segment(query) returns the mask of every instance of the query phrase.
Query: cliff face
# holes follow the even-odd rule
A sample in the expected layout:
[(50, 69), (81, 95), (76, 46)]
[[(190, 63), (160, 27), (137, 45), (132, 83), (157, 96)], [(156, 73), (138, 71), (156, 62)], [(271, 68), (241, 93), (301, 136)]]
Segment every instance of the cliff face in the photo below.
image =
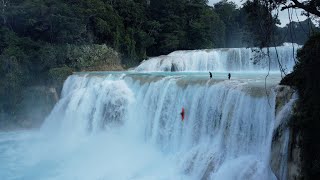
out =
[(278, 86), (276, 89), (277, 96), (276, 99), (276, 118), (271, 150), (271, 167), (274, 173), (279, 180), (292, 180), (301, 179), (301, 160), (300, 156), (301, 152), (301, 148), (299, 146), (301, 139), (301, 135), (295, 131), (289, 126), (291, 118), (293, 114), (296, 104), (297, 96), (294, 90), (288, 86)]
[(20, 126), (24, 128), (28, 128), (39, 127), (48, 114), (49, 114), (56, 103), (59, 99), (58, 94), (55, 88), (48, 87), (44, 86), (33, 86), (24, 90), (23, 95), (23, 99), (20, 105), (19, 111), (17, 115), (17, 119)]
[(13, 114), (8, 114), (2, 113), (1, 118), (3, 119), (0, 121), (2, 124), (0, 127), (4, 130), (8, 130), (18, 128), (36, 128), (40, 126), (45, 118), (48, 116), (55, 104), (59, 99), (58, 94), (55, 88), (43, 86), (32, 86), (23, 90), (23, 98), (21, 102), (17, 107), (17, 111)]

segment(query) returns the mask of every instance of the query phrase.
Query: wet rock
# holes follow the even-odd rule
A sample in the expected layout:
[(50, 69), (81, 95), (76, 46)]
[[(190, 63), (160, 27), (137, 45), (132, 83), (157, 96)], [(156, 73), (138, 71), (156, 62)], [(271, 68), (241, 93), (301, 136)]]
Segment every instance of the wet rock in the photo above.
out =
[(301, 163), (300, 154), (301, 150), (298, 144), (301, 139), (301, 135), (296, 133), (289, 125), (291, 118), (293, 115), (297, 97), (295, 94), (295, 90), (287, 86), (277, 86), (276, 91), (277, 95), (276, 98), (276, 106), (275, 108), (276, 118), (273, 135), (271, 151), (271, 160), (270, 165), (272, 170), (277, 178), (277, 179), (282, 180), (286, 179), (291, 180), (300, 179), (301, 173)]
[(172, 72), (178, 71), (178, 68), (176, 64), (172, 63), (171, 69), (171, 73)]

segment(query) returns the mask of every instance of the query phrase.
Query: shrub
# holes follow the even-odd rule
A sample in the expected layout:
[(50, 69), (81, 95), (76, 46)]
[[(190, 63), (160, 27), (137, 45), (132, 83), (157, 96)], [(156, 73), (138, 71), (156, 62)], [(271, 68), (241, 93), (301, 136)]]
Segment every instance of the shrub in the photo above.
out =
[(93, 44), (95, 45), (84, 45), (80, 46), (68, 45), (66, 49), (67, 49), (67, 53), (66, 57), (71, 63), (71, 67), (75, 68), (77, 70), (86, 70), (89, 68), (103, 66), (120, 66), (121, 61), (120, 60), (118, 53), (111, 48), (105, 45), (99, 45)]
[(62, 66), (64, 67), (54, 68), (50, 69), (48, 73), (49, 83), (59, 87), (63, 85), (63, 83), (67, 77), (73, 73), (73, 69), (66, 66)]

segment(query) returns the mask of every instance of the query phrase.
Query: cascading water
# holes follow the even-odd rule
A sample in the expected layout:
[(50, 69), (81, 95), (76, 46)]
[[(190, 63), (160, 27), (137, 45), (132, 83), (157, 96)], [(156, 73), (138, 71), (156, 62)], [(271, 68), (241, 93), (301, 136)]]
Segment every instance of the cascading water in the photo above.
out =
[(293, 110), (295, 105), (298, 98), (298, 94), (292, 89), (282, 86), (276, 87), (277, 95), (277, 100), (278, 104), (276, 110), (277, 111), (275, 121), (273, 138), (272, 143), (272, 150), (271, 154), (272, 158), (270, 163), (273, 171), (279, 180), (294, 179), (292, 176), (292, 171), (289, 164), (295, 164), (297, 168), (293, 171), (297, 171), (299, 166), (292, 162), (292, 160), (288, 160), (294, 156), (289, 154), (294, 152), (295, 145), (296, 141), (291, 138), (296, 138), (292, 135), (294, 131), (290, 128), (289, 124), (293, 114)]
[[(6, 179), (273, 179), (274, 176), (269, 167), (269, 158), (274, 118), (274, 94), (271, 89), (275, 83), (268, 84), (266, 91), (264, 84), (264, 75), (251, 80), (251, 75), (234, 75), (234, 80), (225, 80), (224, 74), (215, 76), (215, 80), (208, 80), (206, 73), (185, 73), (173, 75), (166, 73), (153, 74), (117, 73), (112, 74), (92, 73), (72, 75), (66, 80), (62, 93), (62, 97), (46, 120), (40, 131), (36, 133), (24, 132), (27, 136), (19, 134), (11, 134), (12, 138), (3, 140), (0, 144), (2, 162), (0, 176)], [(183, 123), (180, 117), (181, 106), (186, 109), (186, 117)], [(3, 148), (4, 143), (11, 145)], [(10, 160), (6, 157), (16, 157)], [(268, 98), (265, 91), (269, 93)]]
[(285, 45), (287, 46), (271, 47), (269, 49), (270, 62), (268, 55), (268, 50), (265, 48), (261, 50), (256, 48), (238, 48), (202, 50), (182, 51), (176, 51), (169, 54), (149, 59), (140, 64), (135, 70), (138, 71), (145, 71), (149, 72), (154, 71), (212, 71), (216, 72), (235, 71), (268, 71), (270, 67), (270, 71), (279, 71), (279, 62), (283, 70), (287, 72), (292, 71), (295, 61), (295, 51), (300, 47), (297, 45)]
[[(280, 79), (279, 74), (271, 72), (265, 84), (265, 73), (249, 72), (232, 72), (232, 79), (228, 81), (226, 72), (214, 72), (213, 79), (209, 79), (207, 72), (169, 72), (139, 73), (135, 71), (129, 72), (114, 72), (78, 73), (69, 77), (64, 84), (61, 98), (45, 121), (40, 130), (27, 131), (5, 132), (0, 132), (0, 179), (106, 179), (128, 179), (132, 180), (153, 179), (188, 179), (193, 180), (204, 179), (224, 180), (243, 179), (249, 180), (262, 179), (276, 179), (269, 165), (271, 144), (275, 117), (275, 94), (273, 89)], [(243, 49), (211, 50), (207, 51), (175, 52), (180, 57), (192, 57), (192, 63), (183, 59), (175, 60), (176, 56), (172, 56), (172, 62), (180, 62), (181, 66), (174, 66), (179, 70), (206, 70), (219, 67), (221, 71), (228, 70), (251, 70), (256, 71), (264, 68), (248, 63), (250, 55), (246, 55)], [(149, 68), (148, 62), (152, 64), (153, 59), (142, 64), (135, 70), (167, 70), (163, 65), (170, 61), (162, 60), (162, 65)], [(202, 60), (210, 53), (217, 57), (214, 61)], [(185, 110), (185, 120), (181, 121), (180, 113), (183, 106)], [(237, 60), (227, 63), (221, 61), (230, 59), (232, 55)], [(245, 58), (238, 58), (239, 54)]]

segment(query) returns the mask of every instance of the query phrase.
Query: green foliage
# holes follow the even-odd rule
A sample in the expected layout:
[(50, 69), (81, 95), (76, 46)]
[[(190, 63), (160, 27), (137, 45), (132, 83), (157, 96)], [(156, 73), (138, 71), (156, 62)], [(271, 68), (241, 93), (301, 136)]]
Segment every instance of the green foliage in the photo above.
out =
[(59, 88), (61, 88), (63, 81), (75, 70), (84, 70), (90, 67), (91, 68), (98, 67), (100, 68), (112, 66), (120, 66), (120, 59), (118, 53), (111, 48), (104, 45), (68, 45), (52, 44), (44, 42), (38, 42), (26, 37), (19, 37), (16, 33), (4, 28), (0, 28), (0, 42), (1, 46), (0, 53), (0, 111), (10, 112), (13, 117), (22, 99), (22, 90), (31, 85), (39, 85), (48, 83)]
[(79, 18), (73, 9), (70, 8), (66, 2), (49, 0), (40, 1), (38, 0), (26, 0), (20, 2), (14, 3), (10, 3), (5, 7), (4, 15), (7, 20), (4, 24), (6, 26), (12, 28), (15, 32), (21, 36), (27, 36), (35, 40), (40, 40), (48, 42), (57, 43), (63, 43), (80, 42), (86, 40), (81, 37), (86, 30), (85, 24), (82, 23), (83, 19)]
[(242, 41), (243, 37), (243, 33), (245, 24), (244, 19), (246, 19), (246, 16), (243, 12), (241, 15), (241, 9), (238, 9), (235, 3), (234, 2), (230, 2), (226, 0), (223, 0), (213, 5), (215, 11), (219, 16), (225, 26), (224, 43), (223, 41), (222, 47), (243, 47), (244, 45)]
[(311, 35), (317, 32), (320, 32), (320, 28), (316, 27), (311, 20), (312, 19), (307, 19), (301, 22), (291, 22), (284, 27), (279, 29), (281, 35), (282, 41), (287, 42), (291, 42), (296, 43), (302, 45), (306, 42)]
[(108, 47), (105, 45), (87, 45), (77, 46), (67, 45), (65, 48), (66, 55), (66, 59), (67, 59), (71, 62), (70, 67), (74, 68), (79, 71), (84, 70), (90, 67), (96, 67), (106, 65), (120, 65), (120, 58), (118, 57), (118, 53), (113, 50), (112, 48)]
[(299, 99), (292, 126), (295, 131), (301, 133), (302, 139), (301, 143), (302, 151), (303, 173), (304, 179), (319, 179), (320, 175), (320, 157), (319, 153), (314, 153), (320, 151), (320, 93), (320, 83), (319, 79), (320, 75), (320, 34), (316, 34), (308, 40), (301, 50), (299, 50), (297, 55), (299, 61), (295, 67), (293, 72), (285, 77), (280, 83), (283, 84), (294, 86), (298, 89)]
[[(30, 78), (30, 73), (29, 69), (31, 60), (33, 56), (31, 51), (26, 43), (31, 41), (27, 38), (19, 38), (15, 33), (11, 32), (7, 29), (1, 27), (0, 32), (1, 32), (0, 39), (1, 48), (0, 63), (0, 108), (6, 110), (13, 108), (16, 103), (21, 99), (20, 93), (19, 93), (23, 85), (25, 85)], [(33, 47), (33, 44), (31, 42), (30, 47)]]
[(146, 55), (155, 55), (166, 54), (175, 50), (184, 49), (193, 49), (221, 47), (224, 36), (225, 26), (213, 8), (207, 5), (207, 1), (201, 0), (196, 0), (188, 1), (184, 0), (180, 1), (176, 0), (163, 0), (157, 1), (154, 0), (150, 2), (151, 18), (160, 24), (156, 35), (152, 37), (155, 43), (150, 47), (148, 49), (150, 53)]
[(246, 26), (246, 31), (249, 32), (247, 37), (246, 38), (248, 42), (248, 44), (250, 44), (257, 47), (267, 47), (279, 45), (278, 41), (277, 40), (278, 38), (276, 33), (275, 33), (277, 28), (276, 26), (279, 22), (280, 21), (276, 18), (278, 17), (273, 17), (271, 12), (272, 8), (272, 3), (271, 5), (269, 1), (263, 1), (255, 0), (251, 1), (247, 1), (244, 5), (244, 9), (247, 14), (247, 18), (248, 22)]
[(4, 71), (5, 73), (1, 75), (0, 82), (0, 108), (5, 110), (9, 110), (14, 107), (15, 104), (18, 103), (21, 98), (19, 94), (21, 88), (25, 81), (25, 76), (23, 76), (27, 73), (24, 73), (22, 68), (19, 64), (17, 59), (14, 57), (5, 56), (1, 56), (0, 59), (1, 59), (0, 64), (2, 73)]
[(64, 67), (54, 68), (50, 69), (48, 73), (48, 77), (51, 82), (51, 84), (53, 84), (57, 86), (61, 86), (66, 78), (73, 73), (73, 69), (66, 66), (62, 66)]
[(198, 3), (190, 3), (186, 5), (193, 11), (188, 11), (187, 16), (189, 20), (186, 27), (186, 43), (187, 45), (186, 49), (200, 49), (217, 47), (221, 47), (221, 42), (214, 37), (221, 37), (224, 30), (223, 24), (218, 15), (214, 12), (212, 8), (205, 8)]

